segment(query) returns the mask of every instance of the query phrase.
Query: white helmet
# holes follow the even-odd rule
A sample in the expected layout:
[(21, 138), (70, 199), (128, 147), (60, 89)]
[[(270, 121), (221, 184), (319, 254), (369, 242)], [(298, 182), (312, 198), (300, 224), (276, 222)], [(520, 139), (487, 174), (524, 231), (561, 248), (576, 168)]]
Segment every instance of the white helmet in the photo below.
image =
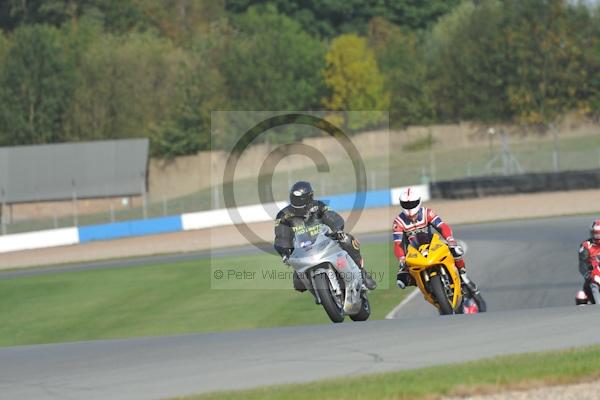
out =
[(420, 195), (417, 190), (409, 187), (401, 192), (399, 200), (401, 206), (409, 217), (414, 218), (417, 214), (420, 208), (421, 203), (421, 199)]
[(600, 243), (600, 219), (593, 221), (591, 228), (590, 233), (592, 239), (596, 244)]

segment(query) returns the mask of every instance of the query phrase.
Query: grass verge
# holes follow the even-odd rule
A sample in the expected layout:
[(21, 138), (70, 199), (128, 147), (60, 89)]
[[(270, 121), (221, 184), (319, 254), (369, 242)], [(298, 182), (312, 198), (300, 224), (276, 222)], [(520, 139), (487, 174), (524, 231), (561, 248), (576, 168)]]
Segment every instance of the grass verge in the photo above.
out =
[[(292, 291), (291, 273), (277, 278), (276, 289), (271, 289), (240, 278), (233, 282), (235, 289), (216, 289), (218, 282), (211, 277), (217, 267), (226, 273), (262, 270), (289, 273), (290, 268), (282, 265), (277, 257), (265, 253), (253, 256), (220, 258), (122, 268), (77, 271), (19, 277), (0, 281), (0, 292), (2, 296), (0, 303), (0, 346), (7, 346), (117, 338), (221, 331), (325, 323), (330, 322), (321, 306), (316, 306), (310, 294)], [(383, 319), (388, 311), (401, 301), (404, 293), (396, 289), (390, 263), (391, 249), (388, 243), (363, 245), (363, 254), (368, 262), (368, 269), (380, 273), (379, 288), (370, 295), (373, 310), (372, 319)]]
[(554, 352), (534, 353), (511, 356), (505, 356), (479, 361), (425, 368), (414, 370), (368, 375), (359, 377), (324, 380), (312, 383), (274, 386), (242, 391), (216, 393), (179, 398), (189, 400), (225, 400), (280, 399), (285, 400), (340, 399), (393, 399), (397, 400), (420, 399), (435, 399), (442, 396), (453, 395), (485, 394), (510, 389), (523, 389), (582, 381), (600, 376), (600, 345), (591, 347)]

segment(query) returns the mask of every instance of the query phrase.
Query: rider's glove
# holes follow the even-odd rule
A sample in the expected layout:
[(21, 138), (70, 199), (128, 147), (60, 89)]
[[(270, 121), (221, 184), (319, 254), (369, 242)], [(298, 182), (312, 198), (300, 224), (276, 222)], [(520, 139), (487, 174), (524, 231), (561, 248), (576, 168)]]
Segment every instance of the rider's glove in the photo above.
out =
[(407, 259), (403, 256), (399, 258), (399, 269), (397, 275), (397, 285), (400, 289), (404, 289), (409, 283), (410, 276), (406, 270), (406, 265), (405, 260)]
[(397, 285), (400, 289), (404, 289), (411, 284), (410, 283), (411, 278), (408, 272), (403, 270), (399, 270), (397, 274), (397, 282), (396, 280)]
[(399, 258), (399, 270), (405, 270), (406, 266), (406, 258), (407, 257), (403, 256)]
[(340, 230), (341, 231), (336, 231), (329, 234), (327, 235), (330, 237), (335, 240), (342, 242), (346, 240), (347, 238), (347, 234), (344, 232)]
[(463, 247), (459, 245), (457, 241), (454, 237), (450, 236), (446, 239), (446, 241), (450, 250), (454, 257), (459, 257), (465, 254)]
[(464, 250), (462, 246), (458, 245), (450, 247), (450, 250), (453, 256), (456, 257), (460, 257), (464, 255)]

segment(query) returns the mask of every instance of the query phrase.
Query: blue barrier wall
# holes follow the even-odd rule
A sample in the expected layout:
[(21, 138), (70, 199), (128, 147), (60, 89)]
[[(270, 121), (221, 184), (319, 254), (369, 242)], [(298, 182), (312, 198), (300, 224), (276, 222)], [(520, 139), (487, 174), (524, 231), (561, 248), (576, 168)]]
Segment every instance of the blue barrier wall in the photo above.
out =
[[(23, 239), (23, 234), (5, 235), (0, 237), (0, 252), (13, 251), (17, 249), (30, 249), (89, 242), (99, 240), (105, 240), (146, 235), (183, 231), (183, 219), (187, 216), (194, 216), (195, 213), (181, 215), (148, 219), (127, 221), (116, 223), (78, 227), (70, 230), (60, 229), (49, 231), (39, 231), (41, 235), (29, 235), (37, 232), (30, 232), (26, 234), (27, 239)], [(319, 199), (329, 204), (331, 208), (337, 211), (351, 211), (355, 206), (361, 206), (365, 208), (392, 206), (391, 193), (397, 188), (367, 192), (359, 194), (353, 193), (325, 197)], [(216, 217), (220, 218), (214, 226), (222, 225), (222, 215), (224, 210), (214, 210)], [(201, 212), (202, 216), (211, 222), (211, 212)], [(64, 235), (64, 239), (58, 240), (54, 237), (48, 238), (47, 234), (56, 235)], [(208, 224), (201, 224), (202, 228), (212, 226)], [(271, 218), (265, 214), (265, 221)]]
[[(183, 230), (182, 221), (182, 215), (142, 220), (135, 220), (108, 224), (78, 227), (79, 242), (83, 243), (98, 240), (104, 240), (136, 236), (181, 231)], [(353, 209), (355, 205), (361, 206), (362, 201), (361, 196), (364, 196), (364, 208), (384, 207), (391, 205), (390, 190), (384, 190), (372, 191), (364, 193), (354, 193), (330, 196), (318, 199), (326, 203), (335, 211), (348, 211)]]
[(103, 240), (135, 236), (181, 231), (182, 227), (181, 216), (166, 217), (143, 220), (135, 220), (123, 222), (99, 225), (79, 227), (79, 241), (82, 243), (97, 240)]
[(348, 211), (353, 209), (357, 199), (359, 207), (361, 203), (360, 195), (364, 195), (365, 197), (364, 208), (370, 208), (390, 206), (391, 202), (390, 189), (384, 189), (386, 190), (371, 191), (360, 194), (358, 193), (344, 194), (324, 197), (318, 199), (329, 205), (329, 207), (336, 211)]

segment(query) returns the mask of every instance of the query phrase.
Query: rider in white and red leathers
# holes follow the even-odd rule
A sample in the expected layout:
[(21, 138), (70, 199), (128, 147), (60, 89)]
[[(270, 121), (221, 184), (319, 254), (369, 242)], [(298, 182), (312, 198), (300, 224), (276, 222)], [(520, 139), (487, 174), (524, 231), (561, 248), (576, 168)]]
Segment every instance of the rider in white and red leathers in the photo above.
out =
[[(600, 220), (595, 220), (592, 224), (590, 232), (590, 238), (581, 243), (579, 250), (579, 271), (584, 278), (583, 289), (577, 293), (576, 300), (576, 304), (587, 304), (595, 297), (600, 295), (599, 288), (600, 282), (593, 281), (594, 277), (592, 273), (596, 268), (600, 273)], [(596, 296), (594, 296), (594, 291), (596, 292)]]
[(431, 240), (432, 232), (431, 228), (435, 228), (446, 241), (455, 260), (455, 264), (459, 271), (463, 285), (473, 295), (479, 295), (477, 287), (467, 276), (463, 257), (464, 251), (454, 238), (452, 230), (433, 210), (421, 206), (420, 194), (413, 188), (403, 190), (400, 196), (400, 204), (403, 210), (394, 220), (393, 225), (394, 252), (399, 262), (399, 270), (397, 276), (397, 284), (401, 289), (415, 284), (405, 267), (405, 256), (408, 243), (417, 247), (421, 244), (427, 243)]

